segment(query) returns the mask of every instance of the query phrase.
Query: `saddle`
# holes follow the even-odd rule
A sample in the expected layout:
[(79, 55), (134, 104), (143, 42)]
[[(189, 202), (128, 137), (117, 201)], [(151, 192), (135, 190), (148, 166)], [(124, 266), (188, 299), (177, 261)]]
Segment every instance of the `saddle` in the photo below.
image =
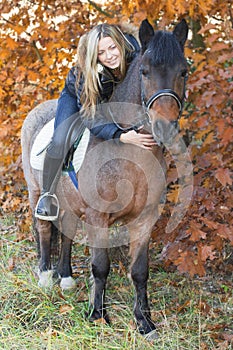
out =
[[(83, 162), (86, 152), (90, 136), (90, 132), (88, 128), (85, 128), (81, 136), (75, 141), (68, 154), (65, 161), (62, 174), (65, 175), (69, 175), (74, 183), (77, 188), (77, 183), (75, 182), (76, 176), (73, 175), (78, 172)], [(33, 169), (43, 171), (43, 167), (46, 150), (50, 143), (53, 135), (54, 127), (54, 118), (44, 125), (44, 126), (41, 130), (36, 137), (34, 142), (32, 148), (30, 156), (30, 163)]]

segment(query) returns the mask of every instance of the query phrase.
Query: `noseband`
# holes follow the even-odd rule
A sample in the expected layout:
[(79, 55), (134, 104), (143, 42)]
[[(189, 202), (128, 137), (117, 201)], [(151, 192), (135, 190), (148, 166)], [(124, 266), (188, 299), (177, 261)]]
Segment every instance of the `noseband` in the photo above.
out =
[(152, 95), (146, 102), (143, 89), (141, 89), (142, 97), (142, 104), (145, 110), (149, 111), (149, 110), (154, 102), (155, 101), (161, 97), (166, 96), (170, 96), (176, 100), (179, 110), (179, 115), (181, 114), (183, 107), (183, 102), (180, 98), (177, 93), (170, 89), (164, 89), (160, 90)]
[(149, 113), (149, 111), (152, 105), (155, 101), (161, 97), (168, 96), (172, 97), (176, 102), (178, 106), (179, 110), (179, 112), (178, 119), (179, 119), (182, 113), (183, 108), (183, 104), (185, 96), (186, 78), (184, 80), (184, 94), (181, 100), (181, 98), (180, 98), (176, 92), (171, 89), (162, 89), (154, 93), (150, 98), (146, 100), (144, 88), (142, 78), (142, 74), (140, 71), (141, 91), (141, 96), (142, 106), (148, 118), (148, 122), (151, 123), (151, 119)]

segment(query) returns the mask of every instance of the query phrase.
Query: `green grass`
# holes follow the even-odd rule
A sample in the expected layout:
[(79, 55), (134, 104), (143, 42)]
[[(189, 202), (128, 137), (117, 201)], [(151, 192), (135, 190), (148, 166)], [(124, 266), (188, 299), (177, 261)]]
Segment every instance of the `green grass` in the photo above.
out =
[(107, 303), (112, 324), (108, 326), (100, 323), (92, 324), (86, 320), (85, 315), (88, 309), (88, 280), (89, 276), (88, 267), (88, 257), (85, 256), (83, 247), (74, 246), (74, 258), (75, 276), (78, 280), (78, 289), (72, 293), (62, 293), (58, 285), (51, 290), (45, 291), (38, 287), (35, 271), (37, 266), (36, 244), (30, 240), (17, 242), (16, 235), (11, 222), (11, 230), (5, 229), (9, 222), (4, 221), (0, 244), (1, 257), (0, 262), (0, 349), (8, 350), (43, 349), (60, 349), (64, 350), (95, 349), (103, 350), (118, 349), (154, 349), (179, 350), (232, 349), (231, 344), (233, 336), (233, 305), (232, 280), (218, 276), (208, 276), (204, 278), (189, 279), (176, 273), (168, 273), (162, 270), (156, 272), (153, 266), (154, 249), (151, 253), (151, 270), (148, 288), (152, 317), (157, 324), (159, 337), (154, 343), (147, 341), (136, 331), (132, 314), (133, 296), (133, 289), (123, 268), (119, 273), (119, 266), (114, 265), (108, 280), (107, 297)]

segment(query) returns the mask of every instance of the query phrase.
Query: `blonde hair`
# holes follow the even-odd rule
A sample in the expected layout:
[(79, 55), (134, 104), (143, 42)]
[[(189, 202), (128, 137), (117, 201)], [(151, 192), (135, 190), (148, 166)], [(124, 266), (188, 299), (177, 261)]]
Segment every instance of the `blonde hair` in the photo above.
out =
[[(120, 52), (121, 58), (120, 71), (122, 79), (125, 77), (127, 65), (126, 58), (127, 53), (134, 51), (134, 47), (127, 39), (121, 31), (117, 26), (105, 23), (95, 26), (82, 41), (86, 44), (85, 48), (85, 61), (81, 60), (82, 52), (80, 56), (79, 63), (82, 70), (84, 77), (84, 85), (82, 94), (81, 99), (82, 107), (82, 111), (85, 116), (89, 116), (94, 117), (99, 96), (99, 88), (100, 84), (98, 68), (98, 44), (100, 39), (104, 37), (111, 37)], [(84, 51), (83, 47), (82, 50)]]

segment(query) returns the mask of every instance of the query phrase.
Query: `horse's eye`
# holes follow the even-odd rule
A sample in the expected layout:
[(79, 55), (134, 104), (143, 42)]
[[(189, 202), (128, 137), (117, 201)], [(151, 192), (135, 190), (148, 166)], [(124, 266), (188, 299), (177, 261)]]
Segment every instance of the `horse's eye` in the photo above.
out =
[(188, 78), (188, 71), (187, 70), (183, 70), (181, 73), (181, 76), (185, 78)]
[(148, 77), (149, 75), (149, 71), (148, 67), (142, 66), (140, 69), (141, 73), (144, 77)]

